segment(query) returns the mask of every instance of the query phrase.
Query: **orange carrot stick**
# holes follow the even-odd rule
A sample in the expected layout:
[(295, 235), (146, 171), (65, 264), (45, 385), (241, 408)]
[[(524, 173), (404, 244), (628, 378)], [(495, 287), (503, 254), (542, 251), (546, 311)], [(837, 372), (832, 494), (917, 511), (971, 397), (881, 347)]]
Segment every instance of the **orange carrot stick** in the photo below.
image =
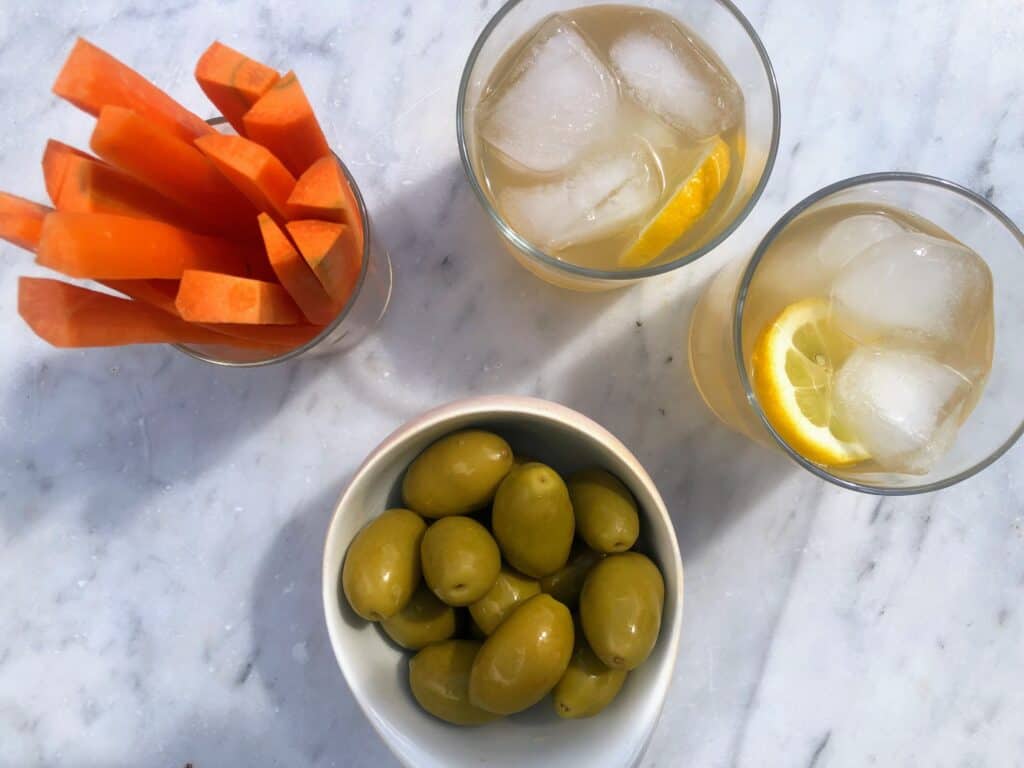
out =
[(288, 222), (287, 230), (304, 258), (332, 300), (343, 306), (348, 302), (360, 273), (362, 264), (362, 252), (357, 247), (354, 229), (346, 225), (312, 220)]
[(18, 313), (38, 336), (56, 347), (98, 347), (145, 343), (179, 343), (251, 345), (245, 342), (186, 322), (144, 303), (120, 298), (50, 279), (21, 277), (19, 281), (18, 300)]
[(227, 236), (236, 235), (248, 240), (256, 236), (255, 210), (239, 192), (225, 180), (209, 160), (195, 146), (179, 139), (158, 125), (129, 110), (118, 107), (104, 107), (91, 137), (91, 148), (104, 159), (198, 216), (219, 233)]
[(233, 338), (266, 348), (278, 348), (282, 351), (306, 344), (322, 332), (324, 327), (316, 325), (260, 325), (226, 324), (206, 324), (204, 327)]
[(178, 317), (175, 301), (180, 281), (174, 280), (154, 280), (103, 280), (99, 283), (132, 299), (140, 301)]
[(79, 37), (53, 86), (53, 92), (93, 116), (98, 116), (105, 106), (119, 106), (134, 111), (144, 118), (160, 125), (185, 142), (214, 131), (203, 120), (182, 106), (139, 74), (102, 50)]
[(279, 284), (199, 270), (186, 270), (182, 277), (176, 302), (176, 306), (181, 317), (192, 322), (207, 323), (216, 323), (284, 325), (301, 323), (304, 319), (298, 308), (285, 290)]
[[(209, 324), (202, 324), (203, 328), (246, 342), (245, 346), (250, 346), (260, 349), (274, 349), (279, 351), (299, 346), (314, 338), (325, 329), (321, 326), (247, 326), (225, 323)], [(181, 281), (171, 280), (103, 280), (100, 284), (132, 298), (158, 308), (177, 317), (181, 316), (175, 303)]]
[(48, 214), (43, 223), (37, 258), (38, 263), (73, 277), (100, 279), (178, 279), (186, 269), (204, 269), (240, 275), (247, 274), (246, 250), (234, 242), (196, 234), (158, 221), (103, 214), (58, 213)]
[[(201, 324), (208, 330), (240, 340), (246, 346), (262, 349), (274, 349), (278, 351), (295, 347), (308, 342), (323, 330), (322, 326), (304, 325), (269, 325)], [(110, 288), (134, 299), (148, 304), (176, 317), (180, 318), (175, 302), (181, 281), (171, 280), (114, 280), (99, 282)]]
[(331, 299), (310, 267), (289, 240), (287, 236), (268, 214), (260, 214), (259, 221), (267, 255), (270, 263), (278, 279), (311, 323), (322, 325), (328, 324), (338, 313), (342, 307)]
[(207, 97), (239, 134), (244, 135), (243, 117), (256, 101), (281, 78), (278, 72), (215, 40), (200, 58), (195, 71), (196, 80)]
[(289, 72), (261, 97), (244, 116), (245, 135), (266, 147), (283, 162), (293, 175), (300, 176), (318, 159), (331, 152), (325, 136), (306, 95), (294, 72)]
[(211, 228), (196, 216), (135, 179), (102, 162), (78, 157), (68, 158), (66, 178), (57, 198), (57, 209), (63, 212), (76, 213), (103, 213), (140, 218), (152, 218), (200, 233), (212, 233)]
[[(262, 349), (286, 350), (306, 343), (317, 336), (324, 328), (318, 325), (249, 325), (220, 323), (216, 324), (201, 324), (203, 328), (240, 340), (246, 346)], [(181, 281), (163, 280), (128, 280), (124, 281), (100, 281), (103, 285), (133, 298), (158, 308), (176, 317), (180, 317), (175, 302)]]
[(53, 211), (49, 207), (6, 193), (0, 192), (0, 238), (28, 251), (36, 251), (38, 247), (44, 218)]
[(355, 196), (340, 164), (333, 155), (327, 155), (317, 160), (300, 176), (288, 201), (290, 219), (317, 219), (347, 224), (356, 230), (359, 250), (363, 248), (363, 225), (361, 212)]
[(86, 159), (99, 162), (89, 154), (54, 139), (49, 139), (43, 154), (42, 164), (45, 184), (51, 201), (57, 205), (59, 194), (69, 167), (74, 159)]
[(283, 221), (287, 213), (287, 201), (295, 186), (295, 179), (277, 157), (264, 147), (243, 137), (216, 134), (196, 140), (195, 144), (213, 163), (226, 179), (240, 191), (259, 210), (270, 214)]

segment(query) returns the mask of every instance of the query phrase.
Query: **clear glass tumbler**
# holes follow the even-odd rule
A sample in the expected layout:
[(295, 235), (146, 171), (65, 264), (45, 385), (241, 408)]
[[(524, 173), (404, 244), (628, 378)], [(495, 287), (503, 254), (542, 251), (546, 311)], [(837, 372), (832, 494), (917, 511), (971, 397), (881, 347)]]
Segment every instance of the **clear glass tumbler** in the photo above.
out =
[[(361, 272), (349, 303), (320, 334), (301, 346), (276, 354), (231, 346), (193, 345), (180, 344), (174, 346), (185, 354), (207, 363), (229, 367), (256, 367), (284, 362), (302, 356), (323, 356), (343, 353), (354, 347), (374, 329), (386, 311), (390, 300), (392, 288), (392, 271), (389, 253), (375, 240), (369, 214), (359, 187), (349, 169), (341, 159), (337, 158), (347, 178), (358, 204), (365, 236)], [(208, 122), (223, 132), (232, 132), (223, 118), (213, 118)]]
[[(689, 358), (692, 375), (707, 406), (730, 428), (760, 442), (782, 450), (815, 475), (847, 489), (885, 495), (906, 495), (937, 490), (954, 484), (982, 470), (1006, 452), (1024, 432), (1024, 268), (1024, 235), (1007, 216), (979, 195), (956, 184), (928, 176), (906, 173), (883, 173), (852, 178), (824, 188), (795, 206), (769, 231), (748, 262), (738, 261), (724, 268), (710, 283), (694, 310), (689, 337)], [(953, 447), (926, 476), (917, 476), (881, 472), (869, 474), (826, 468), (803, 457), (772, 427), (751, 385), (751, 353), (764, 324), (752, 319), (783, 310), (769, 306), (778, 294), (764, 277), (786, 256), (772, 246), (797, 218), (829, 207), (854, 203), (876, 205), (908, 211), (933, 223), (981, 255), (991, 270), (994, 290), (995, 346), (992, 369), (978, 404), (960, 429)]]
[(679, 20), (701, 37), (728, 68), (742, 90), (745, 102), (745, 126), (743, 164), (733, 197), (716, 222), (697, 243), (684, 248), (676, 246), (651, 265), (639, 269), (599, 270), (568, 263), (534, 247), (501, 216), (479, 168), (479, 140), (475, 126), (475, 111), (484, 96), (489, 77), (508, 49), (547, 16), (579, 8), (606, 4), (607, 0), (509, 0), (485, 27), (468, 58), (460, 86), (457, 110), (458, 141), (464, 169), (480, 202), (492, 220), (510, 253), (526, 268), (549, 283), (577, 290), (605, 290), (623, 287), (641, 279), (663, 274), (692, 262), (716, 248), (742, 223), (759, 199), (769, 179), (778, 151), (780, 124), (780, 101), (775, 77), (767, 52), (751, 24), (730, 0), (636, 0), (628, 5), (657, 9)]

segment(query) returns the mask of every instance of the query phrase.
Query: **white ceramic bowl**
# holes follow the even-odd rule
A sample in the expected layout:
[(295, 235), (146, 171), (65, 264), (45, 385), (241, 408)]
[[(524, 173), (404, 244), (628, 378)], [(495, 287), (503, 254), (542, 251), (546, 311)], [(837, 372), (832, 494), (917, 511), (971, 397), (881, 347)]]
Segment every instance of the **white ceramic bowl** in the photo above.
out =
[[(392, 433), (366, 460), (340, 498), (327, 533), (322, 574), (323, 599), (328, 630), (335, 655), (352, 692), (374, 727), (403, 764), (417, 768), (504, 767), (530, 765), (557, 766), (631, 766), (638, 762), (650, 738), (668, 690), (678, 650), (683, 598), (683, 570), (674, 529), (656, 486), (629, 450), (616, 438), (592, 420), (563, 406), (531, 398), (496, 396), (459, 401), (426, 413)], [(400, 483), (406, 467), (425, 447), (450, 432), (471, 427), (490, 429), (504, 436), (515, 450), (568, 473), (585, 466), (600, 465), (619, 477), (635, 495), (641, 510), (641, 538), (638, 546), (657, 561), (665, 578), (666, 595), (661, 633), (649, 661), (631, 674), (616, 701), (597, 717), (572, 722), (558, 719), (548, 698), (527, 712), (482, 727), (462, 729), (437, 720), (419, 708), (407, 687), (407, 655), (386, 641), (380, 629), (356, 617), (339, 593), (339, 576), (347, 546), (362, 526), (389, 507), (400, 506)]]

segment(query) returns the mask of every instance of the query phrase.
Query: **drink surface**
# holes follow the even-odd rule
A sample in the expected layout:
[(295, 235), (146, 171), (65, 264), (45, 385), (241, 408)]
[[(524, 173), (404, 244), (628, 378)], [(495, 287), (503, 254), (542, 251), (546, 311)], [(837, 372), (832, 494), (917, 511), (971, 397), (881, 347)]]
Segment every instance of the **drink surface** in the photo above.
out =
[[(993, 278), (982, 258), (933, 223), (902, 210), (858, 203), (829, 206), (800, 216), (785, 229), (764, 254), (747, 289), (743, 315), (744, 364), (760, 406), (777, 432), (804, 457), (844, 475), (882, 474), (923, 475), (932, 470), (954, 443), (956, 434), (980, 398), (992, 364), (994, 344)], [(690, 347), (691, 365), (704, 399), (722, 419), (752, 435), (755, 418), (739, 385), (731, 339), (733, 307), (740, 271), (718, 277), (696, 309)]]
[(599, 5), (550, 16), (512, 45), (492, 71), (473, 119), (473, 145), (483, 186), (499, 214), (517, 233), (546, 254), (579, 266), (607, 270), (649, 266), (699, 246), (715, 234), (732, 198), (743, 163), (743, 95), (727, 69), (694, 32), (661, 11), (622, 5)]

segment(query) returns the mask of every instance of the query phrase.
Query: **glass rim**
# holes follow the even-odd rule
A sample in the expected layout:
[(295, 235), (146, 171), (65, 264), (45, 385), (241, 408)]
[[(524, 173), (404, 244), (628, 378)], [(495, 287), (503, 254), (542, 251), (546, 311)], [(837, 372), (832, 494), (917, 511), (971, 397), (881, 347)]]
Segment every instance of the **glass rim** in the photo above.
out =
[[(311, 350), (331, 335), (344, 321), (349, 314), (360, 293), (369, 270), (372, 237), (368, 210), (358, 184), (344, 161), (332, 149), (332, 153), (343, 171), (355, 197), (360, 214), (364, 235), (364, 245), (360, 273), (347, 304), (321, 332), (307, 342), (275, 356), (260, 360), (248, 361), (234, 361), (222, 359), (182, 344), (171, 344), (175, 349), (192, 358), (211, 365), (232, 368), (253, 368), (282, 363), (296, 358)], [(205, 120), (211, 126), (219, 126), (229, 123), (222, 115)]]
[(926, 483), (895, 487), (872, 485), (838, 476), (801, 455), (775, 430), (758, 402), (747, 373), (743, 345), (742, 320), (750, 285), (760, 262), (776, 239), (797, 217), (816, 204), (840, 192), (878, 182), (910, 182), (938, 188), (965, 198), (979, 206), (1003, 225), (1016, 239), (1024, 251), (1024, 234), (1008, 216), (984, 197), (962, 185), (942, 178), (914, 172), (881, 172), (855, 176), (831, 184), (813, 193), (788, 210), (764, 236), (744, 270), (734, 304), (732, 336), (735, 362), (748, 403), (773, 439), (792, 459), (819, 478), (845, 489), (880, 496), (896, 497), (929, 493), (950, 487), (977, 474), (992, 464), (1010, 450), (1024, 432), (1024, 420), (1016, 427), (1005, 442), (984, 458), (965, 469), (946, 478)]
[(759, 56), (768, 81), (772, 108), (772, 135), (765, 166), (749, 200), (728, 225), (717, 235), (702, 246), (668, 262), (649, 267), (621, 270), (602, 270), (577, 265), (552, 257), (530, 243), (508, 224), (491, 203), (478, 178), (471, 161), (465, 121), (465, 107), (470, 80), (483, 47), (503, 20), (522, 0), (507, 0), (486, 25), (475, 42), (465, 65), (460, 83), (456, 109), (456, 129), (460, 156), (464, 171), (477, 198), (501, 234), (525, 255), (547, 266), (577, 277), (623, 283), (664, 274), (696, 261), (711, 252), (731, 236), (747, 218), (761, 198), (773, 172), (780, 146), (781, 130), (781, 103), (776, 75), (766, 48), (750, 22), (731, 0), (709, 0), (725, 9), (733, 16), (747, 34)]

